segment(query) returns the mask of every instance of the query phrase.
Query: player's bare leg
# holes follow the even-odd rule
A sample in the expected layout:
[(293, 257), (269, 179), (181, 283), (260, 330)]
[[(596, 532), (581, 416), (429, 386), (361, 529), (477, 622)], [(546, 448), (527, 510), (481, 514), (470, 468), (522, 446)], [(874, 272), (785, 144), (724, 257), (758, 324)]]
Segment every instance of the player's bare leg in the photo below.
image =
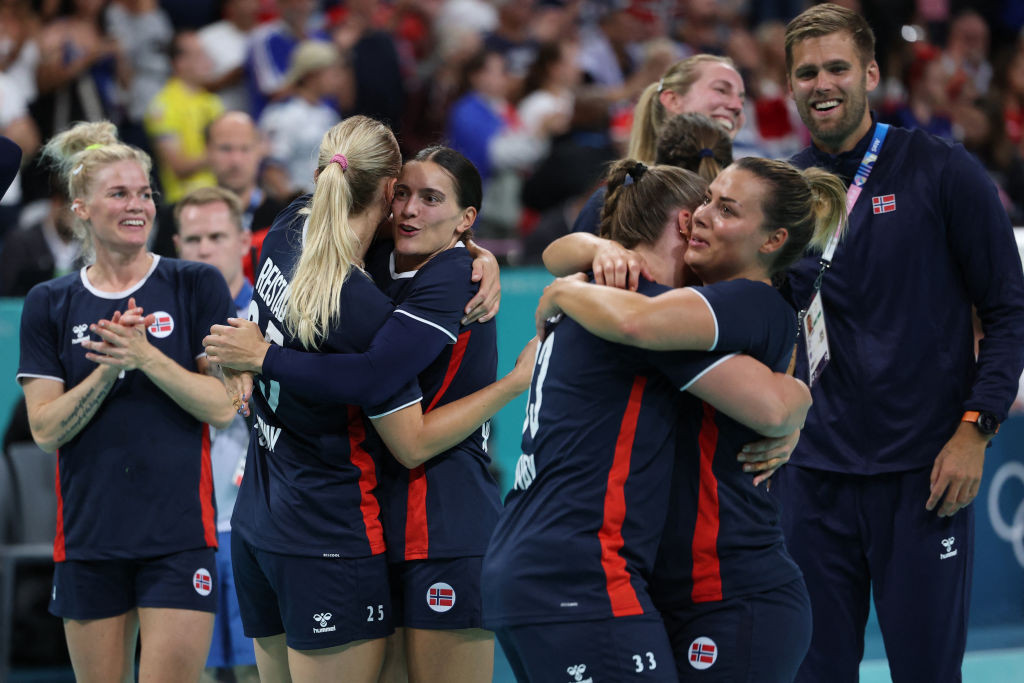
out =
[(457, 680), (461, 683), (489, 683), (493, 676), (494, 654), (494, 633), (482, 629), (432, 630), (407, 628), (406, 633), (406, 655), (410, 683), (443, 683)]
[(386, 652), (382, 669), (378, 683), (408, 683), (408, 674), (405, 653), (405, 633), (403, 628), (397, 628), (393, 634), (387, 638)]
[(386, 638), (357, 641), (343, 645), (329, 648), (301, 651), (289, 648), (288, 659), (293, 681), (297, 683), (322, 683), (326, 681), (344, 681), (348, 683), (376, 683), (380, 674), (386, 648)]
[(289, 672), (288, 649), (286, 643), (286, 635), (282, 633), (274, 636), (254, 639), (255, 656), (260, 680), (270, 683), (290, 683), (292, 679)]
[(112, 682), (131, 683), (134, 679), (134, 663), (139, 624), (136, 609), (121, 615), (102, 619), (82, 620), (64, 619), (65, 636), (76, 681), (80, 683), (93, 683)]
[(171, 608), (139, 608), (139, 629), (142, 641), (139, 672), (139, 683), (192, 683), (198, 681), (208, 656), (214, 623), (214, 613), (195, 610)]

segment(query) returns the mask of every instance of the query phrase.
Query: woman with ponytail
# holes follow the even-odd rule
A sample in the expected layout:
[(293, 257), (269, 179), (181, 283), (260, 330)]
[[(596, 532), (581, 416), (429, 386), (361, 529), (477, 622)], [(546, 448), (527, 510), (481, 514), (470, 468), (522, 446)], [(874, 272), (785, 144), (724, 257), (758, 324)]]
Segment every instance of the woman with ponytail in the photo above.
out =
[[(705, 314), (717, 317), (721, 338), (688, 346), (697, 352), (640, 350), (593, 332), (583, 318), (565, 317), (547, 326), (537, 358), (516, 478), (484, 561), (485, 623), (495, 628), (518, 680), (563, 680), (566, 674), (618, 681), (677, 681), (671, 641), (658, 612), (651, 580), (668, 510), (687, 507), (673, 489), (673, 462), (700, 464), (696, 444), (714, 445), (701, 429), (706, 413), (750, 439), (753, 434), (779, 437), (800, 427), (811, 401), (807, 386), (784, 374), (794, 341), (795, 323), (791, 310), (772, 288), (762, 283), (743, 284), (743, 305), (735, 303), (732, 286), (704, 288)], [(693, 173), (677, 168), (624, 160), (611, 166), (601, 229), (612, 240), (643, 255), (649, 267), (634, 296), (651, 302), (668, 296), (683, 283), (683, 262), (692, 214), (706, 197), (707, 183)], [(696, 502), (694, 479), (683, 486), (687, 499)], [(743, 494), (762, 497), (747, 477)], [(604, 292), (611, 290), (580, 281), (580, 288)], [(748, 323), (762, 311), (771, 321)]]
[[(742, 453), (744, 446), (770, 434), (738, 424), (705, 404), (681, 413), (682, 422), (700, 425), (697, 437), (682, 441), (674, 470), (669, 514), (651, 581), (652, 596), (665, 621), (681, 681), (702, 673), (708, 681), (792, 681), (811, 641), (810, 606), (802, 575), (785, 549), (776, 500), (760, 484), (787, 460), (797, 434), (762, 447), (763, 453)], [(706, 286), (673, 290), (652, 298), (636, 292), (586, 284), (581, 276), (564, 277), (547, 288), (537, 311), (538, 326), (549, 317), (563, 312), (595, 335), (611, 341), (652, 350), (701, 349), (746, 351), (776, 370), (786, 370), (792, 356), (797, 322), (792, 308), (770, 284), (809, 249), (818, 250), (845, 227), (845, 188), (838, 178), (817, 168), (800, 171), (787, 163), (750, 157), (734, 162), (713, 181), (701, 207), (694, 212), (684, 263)], [(571, 235), (550, 246), (544, 261), (558, 275), (586, 266), (603, 241), (588, 235)], [(611, 261), (636, 262), (640, 271), (651, 268), (640, 263), (649, 255), (612, 257)], [(707, 673), (690, 666), (695, 652), (699, 662), (718, 663)], [(759, 390), (745, 386), (751, 401)], [(769, 355), (753, 351), (770, 348)]]
[(23, 308), (18, 379), (24, 391), (33, 438), (44, 451), (58, 451), (57, 485), (60, 502), (54, 546), (55, 570), (49, 611), (62, 618), (72, 665), (78, 681), (135, 681), (135, 655), (141, 635), (140, 680), (198, 681), (209, 649), (217, 603), (215, 506), (211, 476), (209, 424), (222, 429), (232, 421), (232, 408), (202, 349), (201, 338), (210, 325), (225, 320), (233, 307), (223, 276), (213, 266), (162, 258), (146, 250), (155, 212), (150, 182), (151, 159), (144, 152), (119, 141), (113, 123), (79, 123), (48, 141), (43, 153), (57, 167), (71, 202), (74, 230), (90, 263), (79, 271), (35, 286), (28, 294)]
[[(470, 297), (472, 258), (461, 247), (479, 207), (480, 177), (464, 157), (444, 148), (426, 150), (398, 176), (400, 159), (393, 135), (383, 124), (356, 115), (329, 130), (321, 145), (315, 193), (292, 204), (276, 221), (264, 244), (250, 317), (259, 327), (233, 319), (231, 327), (216, 326), (206, 341), (209, 356), (237, 370), (260, 372), (253, 396), (259, 437), (250, 441), (249, 469), (242, 483), (231, 524), (241, 539), (232, 543), (245, 634), (255, 637), (261, 678), (376, 681), (395, 622), (404, 623), (391, 599), (403, 576), (395, 571), (396, 586), (389, 586), (386, 549), (404, 547), (403, 559), (419, 559), (416, 552), (455, 547), (433, 528), (414, 549), (399, 538), (389, 487), (377, 487), (394, 470), (384, 444), (401, 464), (410, 488), (425, 479), (424, 462), (443, 452), (449, 466), (468, 473), (454, 481), (482, 524), (497, 504), (497, 489), (487, 473), (481, 425), (527, 386), (528, 362), (495, 383), (493, 322), (459, 333), (464, 303)], [(392, 212), (400, 219), (395, 252), (366, 252), (379, 224)], [(456, 633), (462, 645), (477, 644), (470, 664), (490, 671), (491, 635)], [(369, 271), (390, 273), (399, 283), (387, 293), (401, 302), (397, 310), (363, 270), (364, 257)], [(472, 612), (441, 610), (459, 618), (452, 629), (472, 627)], [(457, 674), (447, 680), (470, 680), (457, 669), (458, 655), (441, 664)], [(427, 593), (435, 578), (415, 596), (415, 607), (428, 610)], [(472, 606), (472, 589), (467, 586), (458, 599)], [(426, 494), (446, 484), (432, 479)], [(410, 670), (421, 662), (410, 655)], [(470, 347), (469, 336), (482, 340)], [(457, 372), (444, 373), (451, 362)]]

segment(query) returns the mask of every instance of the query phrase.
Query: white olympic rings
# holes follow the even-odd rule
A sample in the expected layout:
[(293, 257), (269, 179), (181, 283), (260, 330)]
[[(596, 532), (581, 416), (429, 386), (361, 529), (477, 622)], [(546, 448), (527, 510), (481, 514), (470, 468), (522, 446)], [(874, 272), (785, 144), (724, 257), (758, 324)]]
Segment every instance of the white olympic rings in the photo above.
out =
[(1012, 478), (1017, 478), (1024, 486), (1024, 463), (1013, 461), (1002, 464), (994, 475), (989, 491), (988, 500), (988, 511), (993, 529), (998, 536), (1011, 544), (1018, 564), (1024, 569), (1024, 499), (1019, 503), (1009, 524), (1003, 519), (999, 504), (1000, 494), (1005, 483)]

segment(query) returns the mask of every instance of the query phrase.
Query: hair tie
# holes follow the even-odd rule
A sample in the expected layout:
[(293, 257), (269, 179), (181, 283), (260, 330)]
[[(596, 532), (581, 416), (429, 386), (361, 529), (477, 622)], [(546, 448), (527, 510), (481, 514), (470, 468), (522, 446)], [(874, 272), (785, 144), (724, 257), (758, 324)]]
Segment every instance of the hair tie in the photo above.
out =
[(631, 178), (633, 182), (638, 182), (646, 171), (648, 167), (641, 162), (637, 162), (627, 173), (627, 180)]
[(658, 84), (657, 93), (661, 93), (664, 89), (664, 77), (663, 77), (659, 79)]
[(87, 151), (101, 148), (105, 145), (102, 143), (93, 143), (85, 147), (83, 151)]
[(709, 148), (702, 148), (699, 153), (699, 158), (713, 157), (713, 151)]
[(343, 171), (347, 170), (348, 166), (349, 166), (347, 158), (342, 153), (336, 153), (331, 159), (331, 163), (338, 163), (341, 167)]

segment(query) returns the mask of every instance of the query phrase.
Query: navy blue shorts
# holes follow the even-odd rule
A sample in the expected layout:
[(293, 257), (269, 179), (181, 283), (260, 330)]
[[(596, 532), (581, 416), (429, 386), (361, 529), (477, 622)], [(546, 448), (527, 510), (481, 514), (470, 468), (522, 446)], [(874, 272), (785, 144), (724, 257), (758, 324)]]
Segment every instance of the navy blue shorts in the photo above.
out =
[(782, 523), (788, 549), (804, 573), (812, 605), (815, 627), (811, 646), (796, 680), (809, 682), (850, 683), (858, 680), (872, 590), (892, 677), (896, 683), (923, 681), (941, 683), (960, 682), (962, 661), (965, 652), (973, 552), (974, 504), (945, 519), (925, 509), (930, 489), (931, 466), (910, 471), (867, 476), (842, 474), (788, 465), (777, 473), (771, 491), (782, 501)]
[(206, 665), (210, 668), (227, 668), (256, 664), (253, 641), (244, 635), (235, 587), (231, 558), (231, 532), (218, 532), (218, 544), (221, 549), (216, 553), (218, 601), (211, 646)]
[(406, 561), (389, 565), (391, 582), (392, 602), (395, 615), (395, 625), (419, 629), (444, 630), (482, 628), (482, 604), (480, 586), (483, 557), (465, 557), (447, 559)]
[(747, 596), (691, 605), (681, 609), (663, 611), (662, 615), (674, 654), (680, 681), (755, 683), (788, 683), (792, 681), (810, 644), (812, 626), (810, 602), (803, 579), (798, 579), (779, 588)]
[(186, 609), (215, 613), (218, 599), (217, 572), (214, 548), (202, 548), (151, 558), (103, 560), (68, 560), (56, 563), (49, 611), (58, 617), (80, 620), (107, 618), (120, 615), (138, 607)]
[(260, 550), (247, 543), (236, 530), (231, 537), (235, 583), (245, 635), (251, 638), (262, 638), (285, 633), (287, 645), (296, 650), (322, 649), (362, 640), (384, 638), (394, 632), (386, 558), (384, 553), (372, 557), (351, 559), (290, 556)]
[(658, 615), (639, 615), (592, 621), (518, 625), (497, 629), (497, 636), (518, 681), (529, 681), (533, 683), (567, 683), (575, 681), (641, 681), (645, 683), (674, 683), (678, 680), (670, 646), (663, 622)]

